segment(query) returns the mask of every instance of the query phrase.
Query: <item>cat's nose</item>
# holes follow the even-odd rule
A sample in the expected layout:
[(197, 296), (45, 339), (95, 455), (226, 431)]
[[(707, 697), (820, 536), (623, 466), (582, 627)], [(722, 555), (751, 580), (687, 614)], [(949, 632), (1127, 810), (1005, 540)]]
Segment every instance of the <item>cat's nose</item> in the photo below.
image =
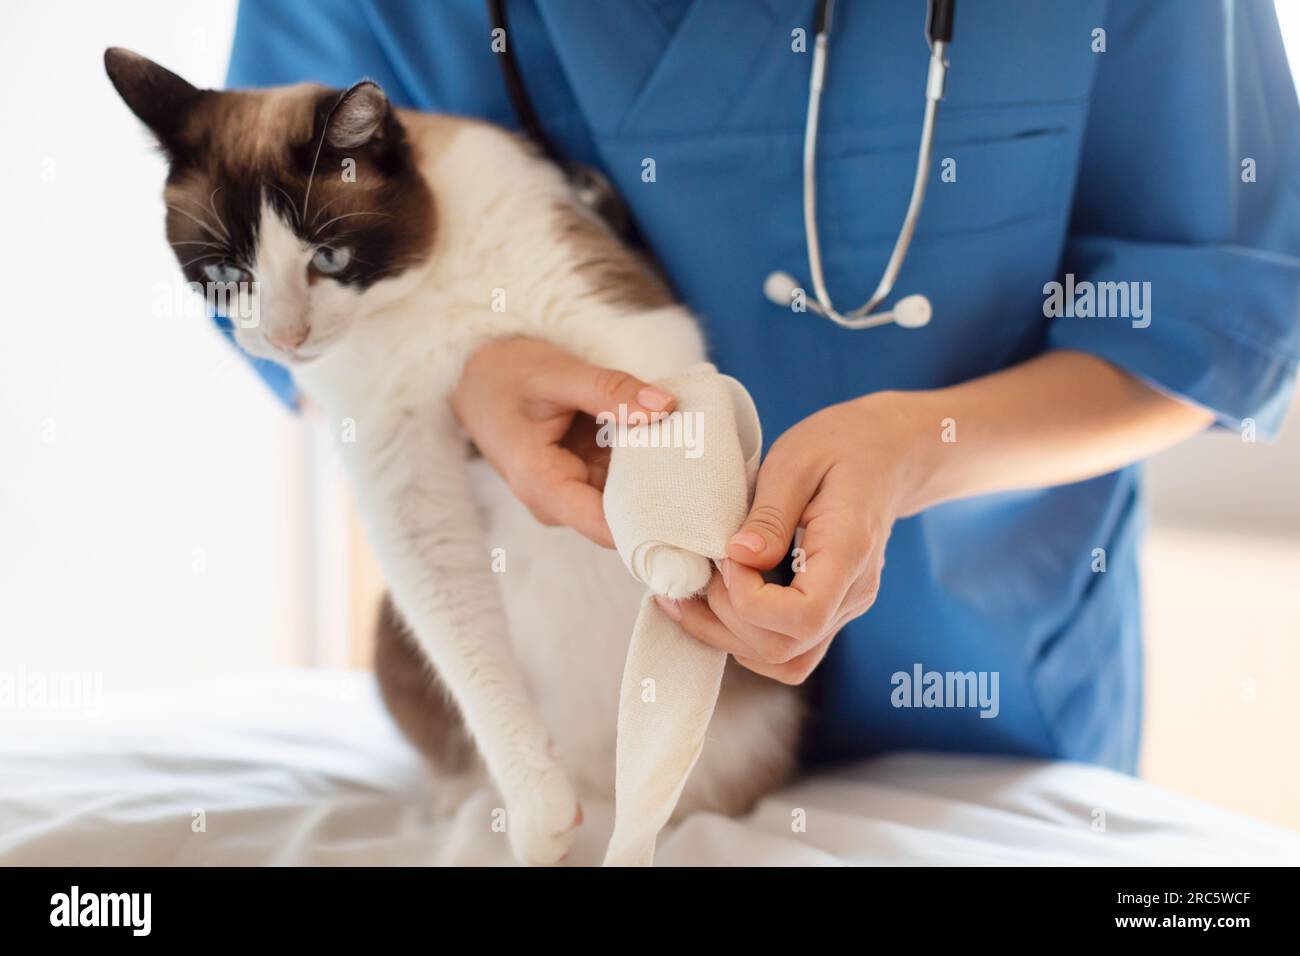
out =
[(267, 332), (267, 339), (275, 346), (285, 351), (292, 352), (308, 338), (309, 330), (306, 326), (282, 329), (275, 329)]

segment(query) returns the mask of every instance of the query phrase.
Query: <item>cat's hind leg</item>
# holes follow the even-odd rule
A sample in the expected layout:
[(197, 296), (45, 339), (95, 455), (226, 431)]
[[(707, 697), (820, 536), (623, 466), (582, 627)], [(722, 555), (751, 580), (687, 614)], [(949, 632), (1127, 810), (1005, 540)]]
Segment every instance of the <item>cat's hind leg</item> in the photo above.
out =
[(406, 739), (438, 770), (451, 774), (468, 773), (480, 765), (476, 749), (453, 702), (393, 604), (390, 595), (385, 593), (376, 624), (374, 646), (374, 670), (382, 699), (389, 714)]
[(378, 613), (374, 635), (373, 666), (381, 698), (390, 717), (406, 739), (426, 759), (429, 787), (433, 794), (432, 810), (436, 816), (450, 816), (477, 790), (489, 785), (487, 773), (456, 706), (396, 609), (389, 594), (385, 593)]

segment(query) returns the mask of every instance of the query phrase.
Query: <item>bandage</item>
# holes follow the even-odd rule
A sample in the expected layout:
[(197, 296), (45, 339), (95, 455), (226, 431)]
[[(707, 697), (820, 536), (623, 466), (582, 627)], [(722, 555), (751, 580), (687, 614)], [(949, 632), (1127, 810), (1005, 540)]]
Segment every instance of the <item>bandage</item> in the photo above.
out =
[[(638, 426), (613, 448), (604, 496), (606, 517), (618, 551), (631, 574), (648, 587), (635, 624), (621, 685), (617, 738), (615, 825), (604, 863), (608, 866), (652, 865), (657, 834), (668, 821), (702, 749), (720, 688), (727, 655), (691, 637), (652, 600), (655, 593), (682, 600), (705, 590), (715, 563), (725, 557), (726, 544), (746, 518), (761, 453), (761, 429), (752, 399), (740, 383), (704, 364), (656, 384), (677, 398), (676, 410), (661, 421)], [(692, 447), (685, 447), (680, 436), (692, 435)]]

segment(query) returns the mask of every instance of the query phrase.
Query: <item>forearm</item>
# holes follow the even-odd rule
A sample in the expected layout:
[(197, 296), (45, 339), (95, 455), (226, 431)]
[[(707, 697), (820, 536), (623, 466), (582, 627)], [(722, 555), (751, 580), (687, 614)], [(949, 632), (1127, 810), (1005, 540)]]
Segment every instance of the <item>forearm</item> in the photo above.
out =
[(924, 392), (886, 393), (893, 406), (893, 422), (908, 436), (902, 514), (912, 515), (940, 502), (981, 494), (1070, 483), (1115, 470), (1186, 439), (1212, 424), (1211, 412), (1164, 395), (1103, 360), (1078, 351), (1051, 351), (1008, 369), (954, 386)]

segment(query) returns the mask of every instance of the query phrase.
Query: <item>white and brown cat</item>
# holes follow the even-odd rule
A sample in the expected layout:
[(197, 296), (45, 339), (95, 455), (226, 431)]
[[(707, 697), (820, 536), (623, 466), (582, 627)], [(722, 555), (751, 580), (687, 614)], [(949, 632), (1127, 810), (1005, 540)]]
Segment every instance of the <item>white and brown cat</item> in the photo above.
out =
[[(376, 84), (364, 81), (343, 92), (309, 84), (255, 91), (203, 91), (142, 56), (112, 48), (104, 55), (108, 76), (131, 110), (152, 130), (168, 159), (166, 233), (190, 282), (256, 282), (259, 321), (235, 324), (236, 339), (246, 352), (282, 363), (336, 431), (348, 419), (354, 439), (337, 444), (392, 597), (380, 619), (376, 668), (386, 702), (401, 728), (447, 777), (448, 794), (486, 767), (504, 799), (511, 847), (521, 862), (550, 865), (566, 856), (581, 818), (579, 795), (612, 798), (619, 682), (641, 591), (616, 556), (567, 530), (541, 527), (472, 450), (448, 403), (467, 357), (487, 340), (514, 335), (546, 340), (592, 363), (655, 381), (705, 358), (698, 326), (639, 259), (576, 203), (562, 175), (516, 136), (482, 122), (394, 109)], [(704, 809), (738, 813), (782, 780), (792, 768), (801, 707), (793, 689), (757, 677), (731, 664), (704, 750), (679, 803), (678, 814)], [(508, 554), (507, 574), (493, 574), (490, 554), (498, 546)], [(493, 294), (507, 296), (507, 309), (493, 311)]]

